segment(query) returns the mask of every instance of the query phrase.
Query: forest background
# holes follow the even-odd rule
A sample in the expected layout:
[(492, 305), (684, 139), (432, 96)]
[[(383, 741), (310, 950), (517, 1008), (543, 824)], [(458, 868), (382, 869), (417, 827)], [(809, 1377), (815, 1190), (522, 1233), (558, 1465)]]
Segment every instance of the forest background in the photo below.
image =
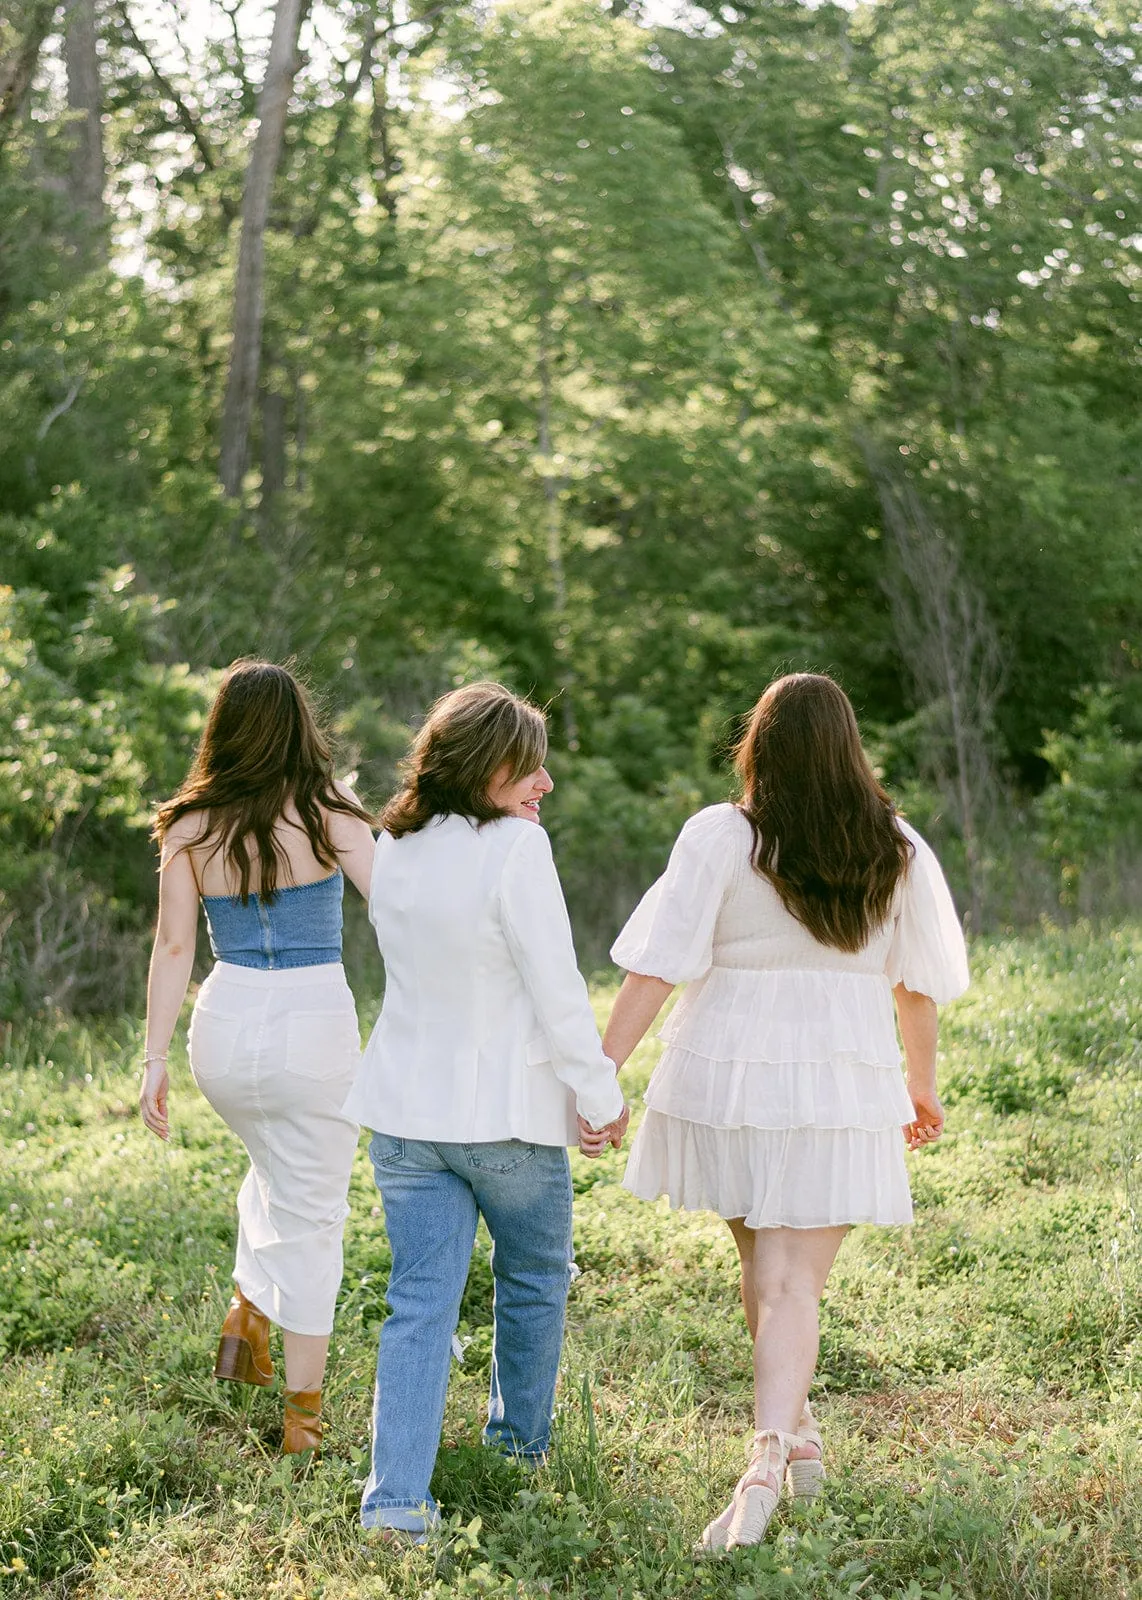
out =
[(773, 673), (800, 667), (835, 672), (851, 694), (891, 792), (938, 846), (975, 930), (1077, 915), (1122, 916), (1142, 904), (1142, 605), (1140, 339), (1142, 331), (1142, 28), (1131, 0), (891, 0), (847, 6), (781, 0), (718, 6), (331, 0), (7, 0), (0, 31), (0, 1013), (136, 1006), (155, 889), (147, 819), (183, 773), (219, 668), (241, 653), (298, 658), (327, 706), (367, 799), (384, 799), (413, 724), (436, 693), (472, 677), (496, 676), (550, 704), (556, 791), (546, 811), (585, 963), (594, 968), (687, 814), (727, 793), (726, 755), (741, 718)]

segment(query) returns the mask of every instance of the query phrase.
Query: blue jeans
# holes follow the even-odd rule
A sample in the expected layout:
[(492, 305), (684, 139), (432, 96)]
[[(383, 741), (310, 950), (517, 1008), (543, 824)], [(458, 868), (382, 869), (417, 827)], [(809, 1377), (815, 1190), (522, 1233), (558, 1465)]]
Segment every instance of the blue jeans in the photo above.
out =
[(422, 1534), (440, 1519), (429, 1489), (443, 1421), (452, 1345), (479, 1217), (483, 1215), (493, 1240), (494, 1318), (491, 1389), (484, 1441), (524, 1460), (540, 1460), (548, 1447), (572, 1256), (572, 1190), (566, 1149), (512, 1140), (464, 1145), (411, 1140), (378, 1133), (371, 1140), (370, 1151), (393, 1257), (387, 1295), (390, 1314), (381, 1327), (373, 1417), (372, 1469), (361, 1503), (361, 1525), (390, 1527)]

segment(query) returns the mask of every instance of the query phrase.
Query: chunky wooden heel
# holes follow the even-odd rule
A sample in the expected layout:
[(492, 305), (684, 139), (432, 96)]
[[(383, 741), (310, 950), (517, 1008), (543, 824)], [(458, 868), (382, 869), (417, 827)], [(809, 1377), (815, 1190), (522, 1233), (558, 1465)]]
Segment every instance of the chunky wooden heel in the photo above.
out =
[(269, 1386), (273, 1380), (273, 1368), (269, 1350), (269, 1319), (236, 1287), (221, 1333), (214, 1370), (215, 1379), (247, 1383), (262, 1387)]
[(223, 1335), (220, 1339), (214, 1371), (215, 1379), (256, 1384), (263, 1387), (268, 1381), (257, 1370), (252, 1349), (248, 1341), (232, 1336)]

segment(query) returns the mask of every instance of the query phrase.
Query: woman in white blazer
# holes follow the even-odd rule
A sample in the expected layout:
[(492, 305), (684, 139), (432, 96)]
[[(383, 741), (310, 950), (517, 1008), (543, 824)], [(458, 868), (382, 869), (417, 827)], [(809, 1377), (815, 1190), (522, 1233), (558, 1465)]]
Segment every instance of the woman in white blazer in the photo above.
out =
[(402, 788), (383, 813), (370, 894), (370, 913), (387, 973), (384, 1003), (345, 1112), (374, 1132), (370, 1149), (392, 1251), (387, 1318), (380, 1335), (374, 1408), (372, 1468), (360, 1508), (363, 1526), (399, 1529), (421, 1542), (440, 1518), (429, 1487), (443, 1420), (452, 1342), (478, 1221), (482, 1214), (493, 1239), (494, 1323), (491, 1389), (485, 1441), (523, 1462), (537, 1462), (547, 1451), (571, 1263), (571, 1186), (566, 1146), (577, 1142), (588, 1155), (620, 1142), (628, 1118), (613, 1066), (604, 1054), (575, 956), (567, 913), (538, 806), (553, 784), (543, 767), (548, 743), (543, 714), (499, 685), (477, 683), (438, 700), (415, 741)]

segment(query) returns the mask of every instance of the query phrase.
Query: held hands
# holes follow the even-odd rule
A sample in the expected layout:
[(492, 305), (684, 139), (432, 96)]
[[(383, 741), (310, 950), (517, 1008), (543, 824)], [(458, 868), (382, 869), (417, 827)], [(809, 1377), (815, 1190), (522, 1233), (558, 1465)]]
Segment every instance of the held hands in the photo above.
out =
[(629, 1123), (630, 1113), (630, 1106), (624, 1106), (622, 1113), (615, 1121), (598, 1130), (594, 1129), (581, 1116), (577, 1118), (579, 1135), (579, 1150), (591, 1159), (600, 1156), (608, 1143), (616, 1150), (620, 1148)]
[(936, 1141), (943, 1132), (945, 1119), (943, 1106), (934, 1089), (917, 1090), (909, 1088), (909, 1092), (916, 1118), (902, 1129), (909, 1150), (916, 1150)]
[(165, 1061), (157, 1058), (145, 1062), (139, 1100), (142, 1119), (147, 1128), (164, 1141), (169, 1138), (168, 1107), (168, 1094), (169, 1080)]

